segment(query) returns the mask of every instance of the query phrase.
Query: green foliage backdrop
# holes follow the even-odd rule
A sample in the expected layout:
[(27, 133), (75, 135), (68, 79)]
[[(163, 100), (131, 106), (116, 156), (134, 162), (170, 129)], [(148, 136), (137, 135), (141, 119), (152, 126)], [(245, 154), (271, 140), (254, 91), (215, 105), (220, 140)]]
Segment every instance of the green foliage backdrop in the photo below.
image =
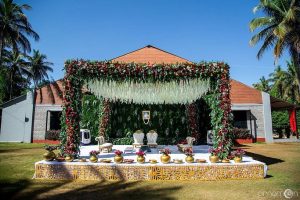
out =
[(81, 115), (80, 128), (85, 129), (89, 129), (91, 133), (93, 142), (94, 144), (94, 140), (99, 134), (98, 135), (99, 129), (99, 118), (101, 117), (102, 113), (102, 100), (97, 98), (93, 95), (84, 95), (82, 101), (82, 111)]
[[(111, 126), (110, 137), (114, 138), (125, 137), (127, 136), (132, 137), (132, 133), (139, 129), (143, 130), (145, 134), (152, 129), (157, 131), (158, 135), (159, 135), (158, 140), (159, 143), (170, 144), (175, 144), (179, 140), (187, 136), (187, 123), (186, 110), (184, 105), (161, 105), (163, 104), (155, 105), (144, 105), (134, 104), (116, 103), (112, 103), (111, 107), (111, 111), (110, 126)], [(149, 110), (151, 117), (149, 124), (144, 124), (142, 118), (142, 110)]]
[[(111, 110), (109, 124), (107, 131), (106, 139), (109, 140), (115, 144), (133, 144), (132, 134), (139, 129), (143, 130), (145, 134), (151, 130), (156, 130), (159, 135), (158, 140), (158, 144), (177, 144), (180, 140), (184, 139), (189, 135), (191, 135), (191, 130), (189, 130), (188, 121), (188, 114), (185, 105), (162, 105), (164, 104), (155, 105), (125, 104), (127, 103), (115, 102), (117, 103), (110, 103)], [(99, 99), (93, 95), (84, 95), (82, 102), (82, 111), (81, 115), (80, 128), (85, 128), (91, 130), (92, 140), (95, 144), (95, 139), (99, 134), (99, 123), (103, 113), (103, 108), (102, 99)], [(203, 99), (196, 102), (199, 127), (200, 139), (198, 142), (202, 144), (206, 142), (206, 133), (210, 128), (210, 117), (209, 119), (210, 109)], [(148, 125), (143, 123), (142, 116), (142, 110), (149, 110), (151, 113), (151, 119)]]

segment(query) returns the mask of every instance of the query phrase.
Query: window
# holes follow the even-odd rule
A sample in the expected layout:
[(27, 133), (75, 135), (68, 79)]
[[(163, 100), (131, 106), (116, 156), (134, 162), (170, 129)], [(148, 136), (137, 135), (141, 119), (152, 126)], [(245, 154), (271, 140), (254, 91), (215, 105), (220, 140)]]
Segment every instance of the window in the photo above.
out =
[(247, 111), (233, 111), (234, 125), (234, 127), (239, 128), (243, 128), (247, 129), (248, 128), (247, 125)]
[(50, 111), (50, 130), (60, 130), (61, 128), (60, 119), (61, 115), (61, 111)]

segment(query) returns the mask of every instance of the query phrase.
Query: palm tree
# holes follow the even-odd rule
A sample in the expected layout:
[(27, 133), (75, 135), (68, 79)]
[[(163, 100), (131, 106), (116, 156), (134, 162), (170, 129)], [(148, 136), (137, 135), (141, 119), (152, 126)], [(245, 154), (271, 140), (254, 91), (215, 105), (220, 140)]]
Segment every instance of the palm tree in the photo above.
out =
[(29, 64), (30, 66), (30, 71), (31, 73), (28, 78), (32, 80), (34, 85), (34, 89), (36, 89), (38, 85), (44, 81), (45, 80), (49, 78), (48, 73), (49, 72), (53, 72), (53, 70), (51, 66), (54, 64), (45, 60), (47, 60), (47, 56), (45, 54), (41, 54), (38, 50), (33, 50), (33, 55), (30, 57), (28, 57)]
[[(37, 50), (33, 50), (33, 54), (30, 58), (30, 56), (28, 56), (28, 60), (30, 64), (30, 72), (31, 72), (28, 78), (32, 81), (34, 85), (33, 98), (33, 103), (32, 122), (32, 127), (34, 127), (35, 111), (37, 88), (38, 84), (42, 83), (45, 80), (49, 78), (48, 75), (48, 71), (53, 72), (53, 70), (51, 66), (54, 64), (45, 60), (47, 60), (47, 56), (43, 54), (42, 54)], [(33, 137), (33, 133), (32, 131), (31, 140), (32, 142)]]
[[(253, 19), (250, 23), (250, 29), (252, 32), (257, 29), (261, 30), (251, 38), (250, 43), (252, 45), (254, 45), (261, 41), (263, 42), (261, 47), (257, 54), (258, 59), (262, 57), (263, 53), (270, 47), (274, 47), (274, 55), (276, 60), (281, 56), (284, 50), (288, 50), (296, 66), (296, 70), (298, 75), (298, 83), (300, 76), (300, 13), (300, 0), (260, 0), (260, 4), (253, 9), (254, 13), (257, 11), (261, 11), (266, 15), (264, 16)], [(297, 86), (300, 92), (300, 85)]]
[(253, 87), (261, 91), (268, 92), (270, 91), (269, 81), (267, 78), (266, 80), (264, 76), (258, 80), (260, 80), (260, 81), (259, 83), (253, 84)]
[(25, 79), (23, 77), (24, 75), (27, 76), (30, 74), (29, 68), (29, 64), (25, 59), (26, 57), (18, 52), (10, 52), (5, 50), (4, 52), (5, 52), (3, 59), (3, 65), (5, 70), (6, 70), (8, 77), (7, 77), (9, 81), (9, 99), (12, 99), (13, 97), (13, 89), (15, 85), (16, 84), (20, 82), (24, 82)]
[(293, 61), (289, 62), (288, 60), (287, 62), (287, 70), (285, 74), (285, 82), (284, 97), (288, 100), (293, 101), (291, 102), (300, 104), (300, 93), (297, 87), (299, 84), (299, 78), (297, 77), (298, 75), (296, 72), (296, 67)]
[(1, 63), (3, 50), (6, 47), (12, 47), (15, 51), (19, 51), (19, 49), (23, 50), (24, 54), (31, 51), (31, 46), (27, 36), (33, 37), (36, 41), (40, 39), (38, 35), (35, 31), (33, 31), (31, 26), (27, 18), (23, 12), (24, 8), (26, 10), (32, 9), (29, 5), (25, 4), (19, 5), (13, 2), (13, 0), (1, 0), (0, 3), (0, 61)]
[(274, 72), (269, 75), (270, 77), (269, 82), (270, 80), (271, 86), (271, 93), (275, 96), (282, 99), (285, 99), (284, 94), (284, 92), (286, 84), (285, 80), (286, 76), (286, 72), (283, 70), (282, 70), (281, 66), (277, 66), (274, 71)]

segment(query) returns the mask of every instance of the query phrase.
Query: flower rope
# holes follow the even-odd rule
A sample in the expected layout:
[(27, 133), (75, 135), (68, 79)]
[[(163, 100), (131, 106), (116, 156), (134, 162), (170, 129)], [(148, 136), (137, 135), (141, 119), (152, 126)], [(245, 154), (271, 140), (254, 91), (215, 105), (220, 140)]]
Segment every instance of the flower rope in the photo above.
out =
[(87, 82), (87, 86), (93, 94), (99, 98), (103, 98), (108, 99), (112, 101), (120, 101), (128, 103), (145, 104), (189, 104), (195, 101), (200, 98), (208, 91), (210, 87), (210, 80), (193, 79), (192, 80), (186, 81), (181, 80), (181, 81), (162, 82), (148, 83), (149, 82), (144, 83), (142, 82), (140, 83), (129, 81), (118, 82), (110, 80), (111, 81), (99, 80), (91, 80)]

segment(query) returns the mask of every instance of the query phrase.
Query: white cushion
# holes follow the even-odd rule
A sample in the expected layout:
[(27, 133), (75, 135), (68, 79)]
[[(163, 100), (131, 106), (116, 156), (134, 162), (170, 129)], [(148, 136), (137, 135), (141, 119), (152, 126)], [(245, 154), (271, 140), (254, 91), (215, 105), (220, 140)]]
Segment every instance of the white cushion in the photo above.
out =
[(101, 147), (108, 147), (112, 146), (112, 143), (105, 143), (101, 145), (99, 146)]

